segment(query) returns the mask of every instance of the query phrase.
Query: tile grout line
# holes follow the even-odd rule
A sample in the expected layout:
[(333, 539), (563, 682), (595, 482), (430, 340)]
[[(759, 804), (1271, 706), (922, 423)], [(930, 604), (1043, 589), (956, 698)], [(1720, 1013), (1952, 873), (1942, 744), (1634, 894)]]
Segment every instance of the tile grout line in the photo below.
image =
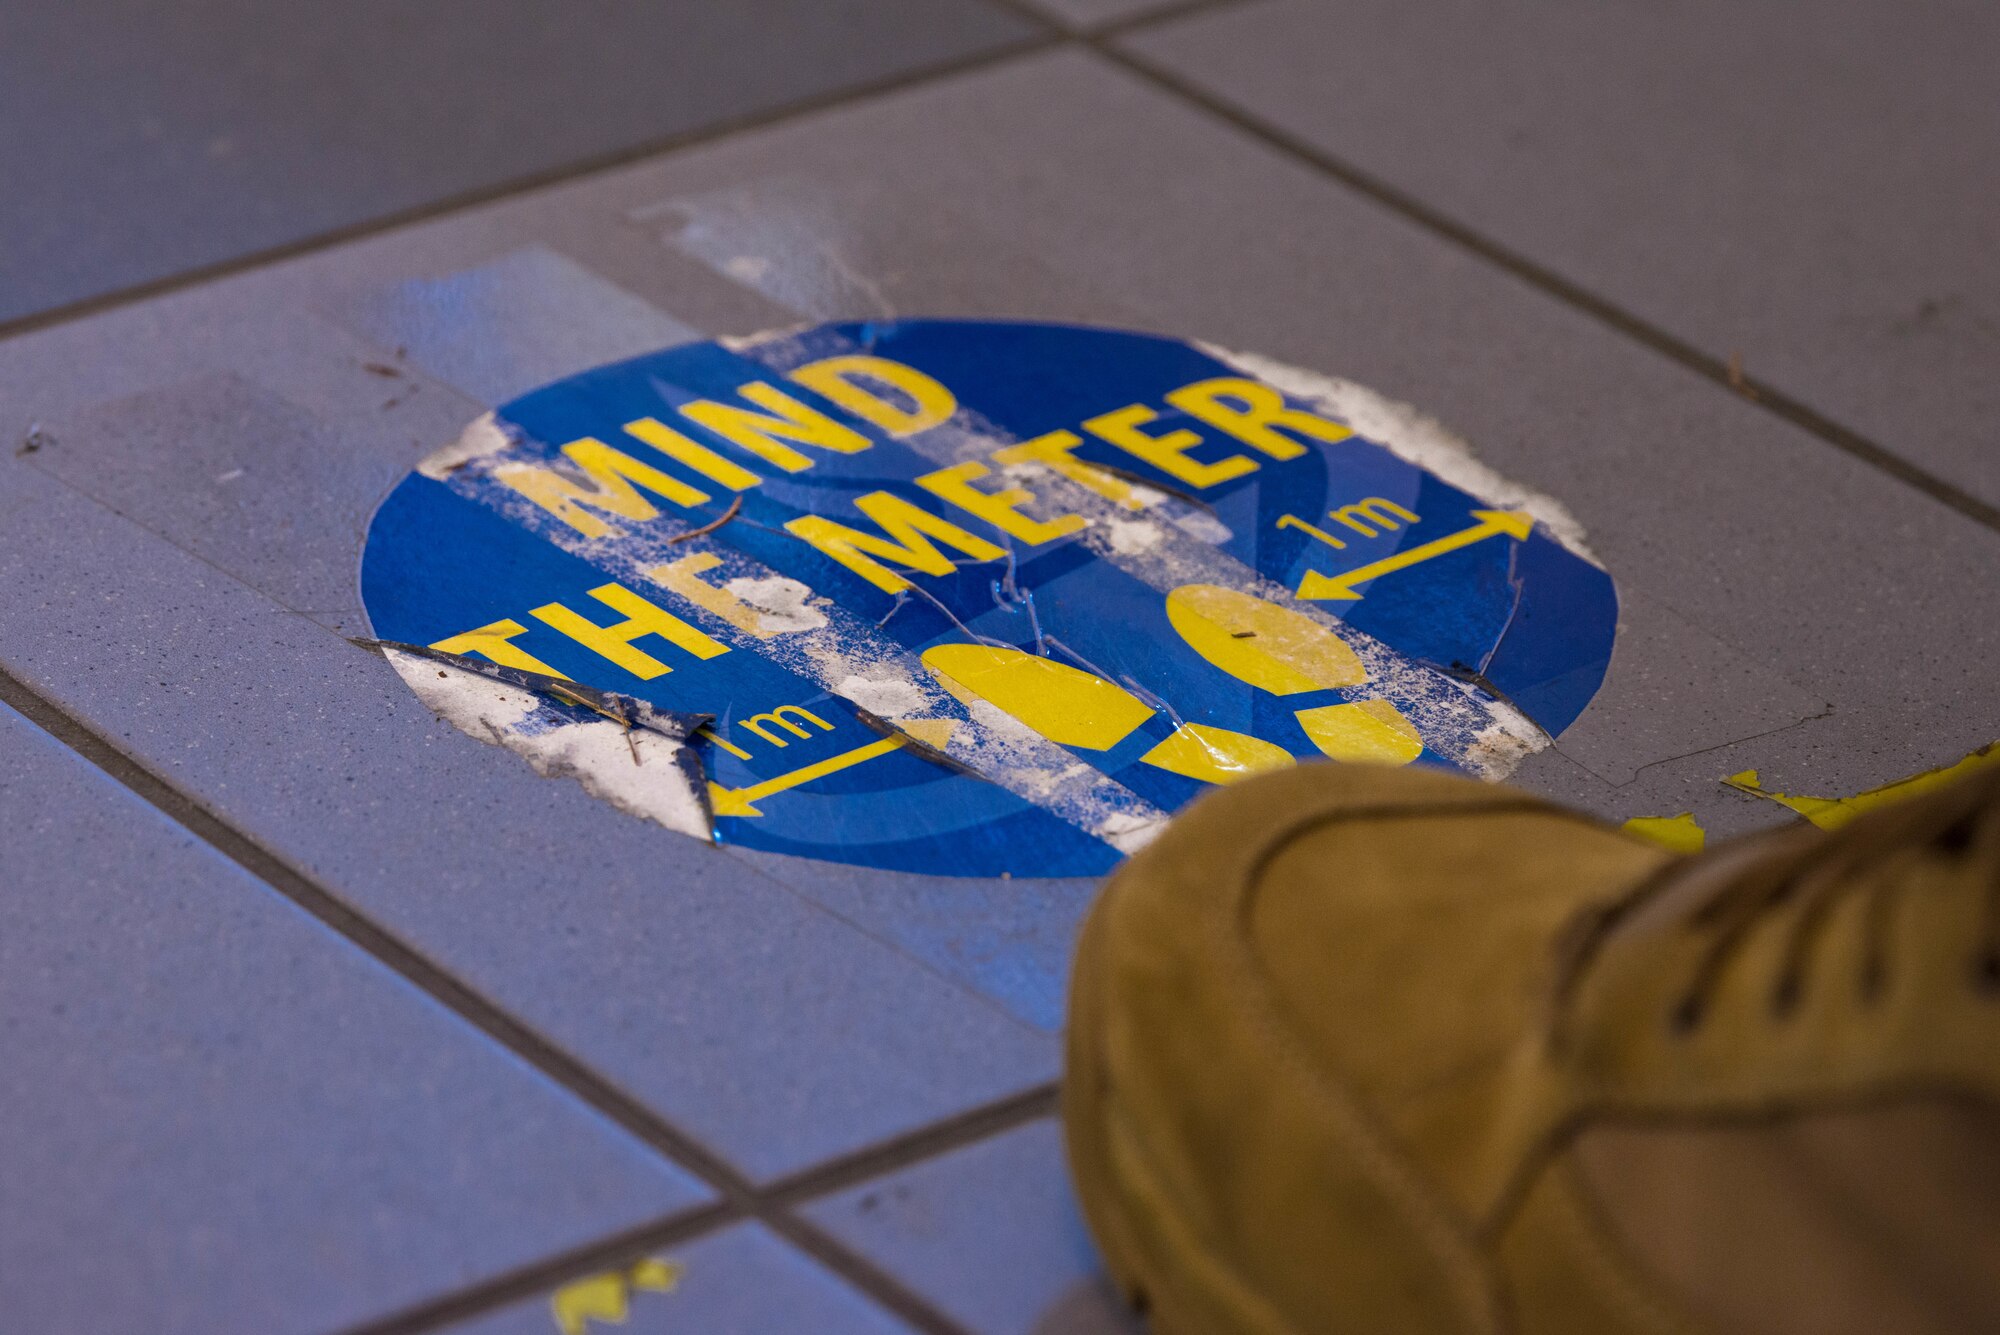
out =
[(746, 1212), (722, 1203), (677, 1215), (530, 1264), (342, 1333), (346, 1335), (430, 1335), (443, 1327), (540, 1294), (569, 1281), (695, 1240), (738, 1222), (757, 1221), (851, 1282), (850, 1269), (863, 1268), (879, 1276), (879, 1269), (795, 1214), (797, 1207), (855, 1185), (980, 1142), (1055, 1114), (1057, 1087), (1047, 1083), (753, 1189), (751, 1194), (764, 1204), (761, 1213)]
[[(1069, 31), (1072, 38), (1088, 44), (1109, 40), (1151, 27), (1164, 25), (1183, 19), (1244, 6), (1253, 0), (1171, 0), (1142, 12)], [(1025, 0), (988, 0), (1017, 14), (1024, 14)]]
[(665, 1127), (629, 1096), (438, 965), (209, 810), (203, 804), (135, 760), (6, 669), (0, 667), (0, 703), (9, 706), (215, 850), (552, 1081), (571, 1092), (604, 1117), (656, 1149), (669, 1149), (672, 1157), (718, 1188), (735, 1174), (702, 1147)]
[[(733, 1167), (602, 1076), (205, 807), (198, 801), (143, 765), (5, 668), (0, 666), (0, 701), (199, 839), (611, 1123), (703, 1182), (719, 1199), (647, 1227), (675, 1234), (691, 1220), (757, 1219), (794, 1242), (873, 1300), (928, 1335), (964, 1335), (960, 1327), (915, 1293), (808, 1222), (794, 1217)], [(867, 1175), (878, 1159), (889, 1168), (989, 1135), (1045, 1111), (1053, 1097), (1051, 1087), (1040, 1086), (803, 1172), (804, 1183)], [(362, 1328), (370, 1335), (414, 1332), (430, 1326), (428, 1305), (417, 1314)]]
[[(1106, 61), (1371, 200), (1409, 222), (1507, 272), (1520, 281), (1739, 396), (1840, 451), (1989, 529), (2000, 530), (2000, 509), (1910, 461), (1765, 381), (1736, 371), (1727, 362), (1476, 230), (1415, 196), (1269, 122), (1112, 40), (1144, 24), (1136, 23), (1085, 34), (1073, 39)], [(1221, 0), (1217, 7), (1233, 7), (1242, 0)]]
[(1007, 1132), (1058, 1112), (1058, 1085), (1052, 1081), (929, 1124), (860, 1151), (823, 1162), (767, 1184), (757, 1192), (773, 1209), (790, 1210), (801, 1204)]
[(985, 0), (991, 7), (1024, 20), (1036, 31), (980, 50), (646, 140), (640, 144), (574, 160), (562, 165), (338, 227), (306, 237), (0, 321), (0, 345), (12, 339), (160, 297), (492, 203), (581, 180), (651, 159), (1005, 63), (1070, 45), (1085, 44), (1215, 9), (1232, 8), (1250, 0), (1182, 0), (1078, 34), (1066, 31), (1045, 14), (1017, 0)]
[(476, 1318), (507, 1304), (546, 1295), (577, 1278), (627, 1264), (645, 1255), (676, 1246), (740, 1221), (741, 1213), (722, 1202), (682, 1212), (525, 1264), (462, 1289), (429, 1299), (411, 1308), (344, 1330), (340, 1335), (415, 1335)]
[(1115, 40), (1150, 27), (1245, 5), (1252, 0), (1188, 0), (1084, 31), (1067, 33), (1020, 0), (988, 1), (1038, 25), (1040, 32), (983, 51), (715, 123), (484, 188), (0, 323), (0, 342), (508, 198), (582, 179), (651, 158), (1067, 46), (1081, 47), (1370, 199), (1416, 225), (1500, 268), (1545, 294), (1752, 402), (1837, 449), (1987, 527), (2000, 530), (2000, 507), (1974, 496), (1754, 375), (1738, 374), (1729, 364), (1380, 179), (1219, 97), (1131, 50), (1113, 45)]
[(562, 165), (419, 204), (234, 257), (183, 270), (0, 322), (0, 345), (12, 339), (150, 300), (503, 200), (606, 173), (650, 159), (1004, 63), (1063, 45), (1063, 35), (1043, 23), (1040, 31), (978, 50), (649, 139), (639, 144), (566, 162)]

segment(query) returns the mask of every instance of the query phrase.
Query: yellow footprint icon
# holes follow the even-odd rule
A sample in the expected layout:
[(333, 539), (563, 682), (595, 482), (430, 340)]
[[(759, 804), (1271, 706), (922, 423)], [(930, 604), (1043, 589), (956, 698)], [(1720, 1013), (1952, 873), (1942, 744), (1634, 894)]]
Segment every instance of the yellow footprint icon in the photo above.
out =
[[(1009, 647), (952, 643), (925, 650), (921, 660), (947, 691), (966, 703), (985, 701), (1049, 740), (1078, 749), (1108, 751), (1158, 712), (1138, 695), (1092, 672)], [(1367, 668), (1345, 641), (1312, 619), (1254, 596), (1214, 585), (1187, 585), (1169, 592), (1165, 605), (1172, 627), (1204, 660), (1230, 676), (1276, 696), (1360, 685), (1368, 680)], [(1403, 765), (1415, 760), (1424, 747), (1417, 730), (1390, 701), (1374, 699), (1297, 711), (1295, 716), (1308, 737), (1326, 755), (1352, 762)], [(1253, 735), (1204, 724), (1184, 723), (1140, 759), (1160, 769), (1218, 785), (1297, 763), (1287, 749)]]
[[(1166, 603), (1169, 620), (1185, 641), (1210, 664), (1241, 681), (1278, 697), (1329, 688), (1347, 688), (1365, 684), (1370, 677), (1359, 656), (1335, 633), (1305, 615), (1246, 593), (1212, 585), (1187, 585), (1169, 592)], [(1414, 725), (1388, 700), (1373, 699), (1300, 711), (1294, 715), (1310, 739), (1326, 755), (1348, 762), (1399, 765), (1411, 763), (1423, 752), (1423, 742)]]
[[(1115, 746), (1158, 712), (1127, 689), (1090, 672), (1009, 647), (953, 643), (926, 650), (921, 660), (945, 688), (964, 702), (983, 701), (997, 707), (1052, 742), (1081, 749), (1102, 751)], [(1184, 724), (1141, 759), (1165, 770), (1207, 782), (1223, 783), (1296, 762), (1284, 748), (1245, 733), (1199, 724)]]

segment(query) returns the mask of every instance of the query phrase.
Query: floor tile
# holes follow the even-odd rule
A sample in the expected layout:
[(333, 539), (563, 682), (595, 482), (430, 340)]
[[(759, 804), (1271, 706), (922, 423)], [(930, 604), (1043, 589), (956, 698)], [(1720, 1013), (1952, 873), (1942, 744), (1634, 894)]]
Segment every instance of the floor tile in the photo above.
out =
[(419, 950), (754, 1175), (779, 1175), (1051, 1078), (1053, 1041), (728, 856), (621, 815), (571, 784), (543, 782), (514, 757), (434, 721), (383, 662), (32, 469), (15, 466), (0, 484), (0, 662)]
[(1136, 1335), (1141, 1328), (1110, 1293), (1069, 1189), (1058, 1123), (1047, 1119), (833, 1196), (808, 1208), (807, 1215), (980, 1335)]
[[(351, 548), (378, 492), (394, 482), (398, 469), (353, 450), (344, 432), (258, 382), (226, 369), (114, 398), (40, 426), (35, 462), (40, 469), (221, 569), (262, 589), (286, 606), (358, 631)], [(435, 405), (470, 415), (476, 410), (432, 384), (425, 401), (399, 412), (413, 382), (389, 386), (365, 369), (372, 351), (364, 348), (348, 367), (390, 419), (416, 416)]]
[(1991, 243), (2000, 143), (1991, 72), (2000, 54), (2000, 10), (1962, 0), (1841, 0), (1804, 12), (1776, 0), (1632, 6), (1553, 0), (1527, 5), (1261, 2), (1135, 34), (1134, 50), (1723, 360), (1737, 353), (1745, 370), (1989, 502), (2000, 502), (2000, 459), (1989, 429), (2000, 407), (2000, 262)]
[(553, 251), (535, 245), (452, 275), (414, 278), (359, 295), (349, 304), (347, 323), (382, 347), (393, 349), (396, 362), (410, 360), (481, 404), (497, 405), (570, 373), (699, 338), (700, 334)]
[(1621, 600), (1618, 646), (1600, 698), (1562, 735), (1555, 749), (1614, 789), (1630, 783), (1640, 768), (1751, 738), (1769, 735), (1830, 714), (1830, 703), (1787, 679), (1782, 672), (1754, 661), (1647, 594), (1628, 588)]
[(1095, 880), (1023, 878), (996, 880), (923, 875), (836, 864), (750, 850), (736, 850), (740, 860), (795, 888), (825, 908), (980, 992), (1017, 1019), (1052, 1034), (1061, 1028), (1075, 929), (1098, 890)]
[(682, 1335), (687, 1332), (824, 1335), (894, 1335), (909, 1328), (758, 1224), (741, 1224), (616, 1270), (586, 1277), (551, 1293), (448, 1328), (448, 1335), (584, 1335), (614, 1327), (623, 1335)]
[(21, 718), (0, 706), (0, 1026), (0, 1200), (0, 1265), (10, 1329), (141, 1335), (272, 1335), (340, 1329), (701, 1202), (704, 1189)]
[(77, 0), (63, 5), (13, 4), (0, 17), (0, 175), (13, 182), (17, 206), (0, 215), (0, 321), (614, 154), (672, 136), (994, 48), (1033, 33), (1028, 23), (982, 0), (865, 0), (833, 6), (806, 0), (743, 0), (598, 7), (585, 21), (553, 0), (443, 0), (416, 11), (388, 0), (283, 10), (239, 0), (206, 0), (166, 7), (129, 0)]
[(1986, 743), (1963, 740), (1976, 733), (1947, 721), (1913, 741), (1894, 722), (1828, 713), (1732, 743), (1662, 758), (1638, 769), (1628, 781), (1614, 787), (1567, 759), (1560, 747), (1528, 759), (1518, 777), (1524, 784), (1557, 799), (1620, 821), (1635, 816), (1669, 816), (1685, 811), (1693, 814), (1713, 841), (1786, 822), (1791, 817), (1773, 802), (1734, 790), (1723, 781), (1745, 770), (1758, 770), (1765, 788), (1797, 794), (1832, 797), (1848, 796), (1955, 763)]

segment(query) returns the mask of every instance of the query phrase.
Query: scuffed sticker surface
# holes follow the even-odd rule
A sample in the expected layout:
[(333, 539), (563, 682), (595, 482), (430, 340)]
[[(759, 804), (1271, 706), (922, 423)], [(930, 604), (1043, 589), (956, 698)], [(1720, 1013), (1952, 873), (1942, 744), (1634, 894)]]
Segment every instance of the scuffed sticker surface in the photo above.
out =
[(640, 774), (671, 744), (486, 681), (419, 662), (397, 666), (442, 717), (669, 829), (754, 848), (949, 876), (1082, 876), (1102, 873), (1207, 786), (1311, 759), (1446, 765), (1497, 780), (1573, 720), (1602, 680), (1616, 624), (1616, 596), (1559, 504), (1496, 476), (1427, 416), (1346, 382), (1163, 338), (1069, 326), (894, 320), (688, 345), (573, 377), (510, 403), (425, 461), (376, 515), (364, 564), (364, 595), (376, 634), (715, 718), (686, 748), (702, 765), (695, 794)]

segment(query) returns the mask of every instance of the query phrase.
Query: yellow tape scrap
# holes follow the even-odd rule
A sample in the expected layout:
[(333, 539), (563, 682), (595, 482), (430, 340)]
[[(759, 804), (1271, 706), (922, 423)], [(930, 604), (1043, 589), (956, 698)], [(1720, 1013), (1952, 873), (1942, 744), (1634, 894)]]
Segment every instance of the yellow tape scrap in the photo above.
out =
[(1706, 842), (1706, 833), (1692, 813), (1684, 812), (1670, 817), (1637, 817), (1625, 821), (1622, 827), (1624, 831), (1662, 846), (1675, 853), (1690, 854), (1702, 851)]
[(1852, 796), (1829, 798), (1793, 795), (1766, 790), (1760, 784), (1758, 770), (1747, 770), (1723, 780), (1728, 787), (1784, 805), (1821, 829), (1834, 830), (1867, 811), (1933, 791), (1983, 767), (2000, 763), (2000, 742), (1988, 744), (1955, 763), (1907, 777)]
[(551, 1298), (551, 1310), (561, 1335), (586, 1335), (592, 1321), (621, 1325), (629, 1319), (631, 1290), (642, 1289), (665, 1293), (675, 1290), (685, 1270), (681, 1263), (655, 1258), (645, 1258), (624, 1269), (587, 1276), (555, 1291)]

